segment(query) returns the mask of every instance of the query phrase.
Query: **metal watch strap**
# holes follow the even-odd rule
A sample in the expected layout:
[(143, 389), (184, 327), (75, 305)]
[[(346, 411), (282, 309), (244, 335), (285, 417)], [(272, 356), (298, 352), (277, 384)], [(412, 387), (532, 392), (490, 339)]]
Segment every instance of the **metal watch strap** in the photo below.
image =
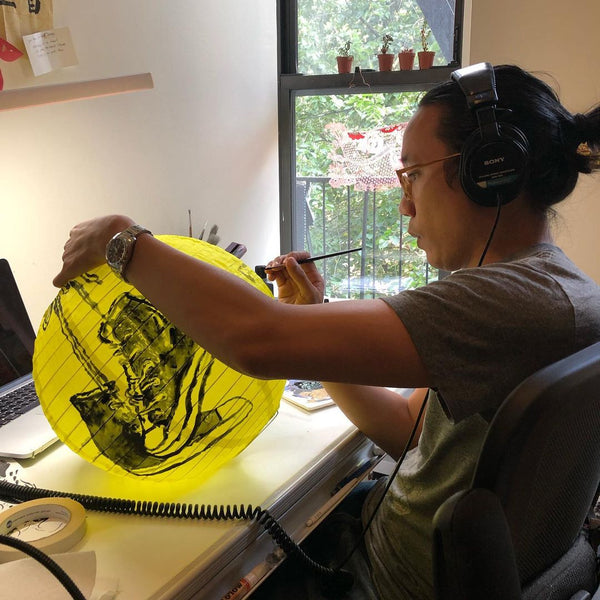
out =
[(148, 234), (152, 235), (152, 232), (148, 229), (138, 224), (133, 224), (123, 231), (131, 234), (136, 240), (138, 236), (144, 233), (148, 233)]

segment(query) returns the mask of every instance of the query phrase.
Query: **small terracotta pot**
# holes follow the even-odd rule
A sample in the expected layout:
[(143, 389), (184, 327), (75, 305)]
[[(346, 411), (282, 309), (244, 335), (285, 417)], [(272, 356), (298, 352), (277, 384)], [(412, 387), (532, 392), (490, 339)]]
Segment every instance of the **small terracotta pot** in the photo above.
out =
[(431, 51), (419, 51), (418, 54), (419, 69), (428, 69), (432, 67), (435, 54), (435, 52)]
[(399, 64), (400, 70), (411, 70), (413, 69), (415, 53), (412, 49), (409, 51), (403, 51), (398, 54)]
[(377, 55), (379, 64), (379, 71), (390, 71), (392, 70), (395, 57), (395, 54), (391, 53), (383, 53)]
[(337, 56), (336, 59), (337, 61), (338, 73), (350, 73), (352, 70), (353, 56)]

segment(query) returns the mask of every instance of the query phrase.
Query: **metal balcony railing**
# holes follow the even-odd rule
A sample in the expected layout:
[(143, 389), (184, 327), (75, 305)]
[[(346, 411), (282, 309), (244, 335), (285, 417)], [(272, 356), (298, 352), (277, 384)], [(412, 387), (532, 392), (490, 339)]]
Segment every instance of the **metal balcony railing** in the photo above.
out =
[(363, 247), (363, 251), (324, 260), (319, 263), (319, 268), (325, 279), (327, 296), (334, 298), (371, 298), (397, 293), (403, 289), (417, 287), (438, 278), (438, 271), (427, 264), (424, 253), (417, 248), (415, 241), (406, 234), (407, 219), (399, 214), (398, 209), (400, 198), (398, 189), (380, 192), (355, 190), (352, 185), (334, 189), (330, 186), (328, 177), (296, 177), (296, 189), (294, 247), (306, 249), (313, 255), (358, 247)]

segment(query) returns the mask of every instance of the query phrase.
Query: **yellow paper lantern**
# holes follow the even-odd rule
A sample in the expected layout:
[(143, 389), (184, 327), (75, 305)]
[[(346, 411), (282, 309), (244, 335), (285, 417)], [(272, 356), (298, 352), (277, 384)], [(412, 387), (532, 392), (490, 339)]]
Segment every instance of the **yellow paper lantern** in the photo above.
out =
[[(59, 438), (75, 452), (95, 465), (112, 472), (162, 480), (206, 477), (243, 450), (276, 414), (285, 382), (260, 380), (238, 373), (217, 360), (174, 326), (134, 288), (117, 277), (108, 266), (104, 265), (74, 280), (61, 289), (45, 314), (37, 336), (33, 361), (33, 376), (43, 410)], [(268, 288), (247, 265), (223, 249), (195, 239), (177, 236), (156, 236), (161, 240), (184, 252), (236, 275), (270, 296)]]

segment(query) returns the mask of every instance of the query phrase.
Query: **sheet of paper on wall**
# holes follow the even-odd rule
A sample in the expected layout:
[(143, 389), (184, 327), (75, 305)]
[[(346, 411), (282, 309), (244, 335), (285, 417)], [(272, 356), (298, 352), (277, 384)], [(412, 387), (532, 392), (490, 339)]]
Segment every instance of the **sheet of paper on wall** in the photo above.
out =
[(69, 29), (67, 27), (63, 27), (30, 34), (23, 37), (24, 44), (35, 76), (39, 76), (61, 68), (77, 65), (78, 64)]

